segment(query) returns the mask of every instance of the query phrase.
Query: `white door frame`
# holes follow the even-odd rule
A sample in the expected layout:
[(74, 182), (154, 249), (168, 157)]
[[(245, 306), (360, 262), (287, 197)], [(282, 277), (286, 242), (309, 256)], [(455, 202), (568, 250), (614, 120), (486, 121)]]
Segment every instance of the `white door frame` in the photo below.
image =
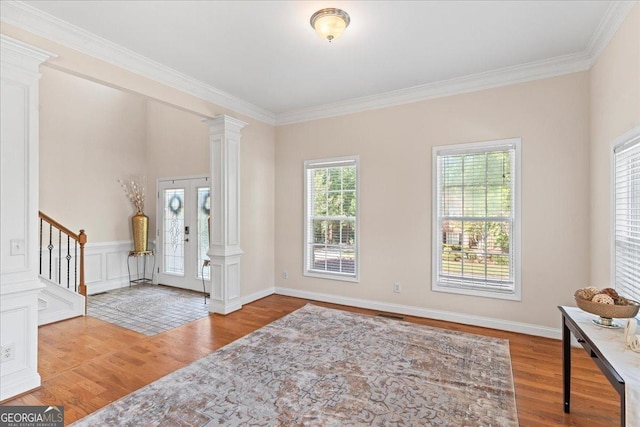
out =
[[(207, 273), (199, 261), (198, 246), (198, 229), (197, 212), (190, 208), (197, 199), (197, 188), (207, 187), (210, 189), (210, 178), (203, 175), (193, 175), (195, 176), (161, 178), (157, 179), (156, 228), (156, 270), (158, 283), (191, 290), (210, 293), (211, 289), (211, 283), (209, 279), (202, 280), (201, 273)], [(183, 204), (185, 215), (183, 226), (190, 227), (190, 232), (188, 236), (180, 236), (187, 241), (184, 246), (184, 275), (174, 275), (165, 272), (164, 241), (164, 201), (160, 194), (165, 190), (173, 187), (185, 189)]]

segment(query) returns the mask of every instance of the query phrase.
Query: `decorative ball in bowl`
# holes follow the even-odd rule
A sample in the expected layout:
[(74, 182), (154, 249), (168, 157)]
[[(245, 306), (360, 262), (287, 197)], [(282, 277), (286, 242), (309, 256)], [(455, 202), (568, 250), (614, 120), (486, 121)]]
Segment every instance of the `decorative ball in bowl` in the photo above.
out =
[(611, 320), (614, 318), (630, 318), (634, 317), (638, 314), (640, 307), (640, 303), (621, 296), (612, 288), (607, 288), (600, 290), (594, 287), (578, 289), (574, 294), (577, 306), (587, 312), (600, 316), (600, 319), (594, 321), (595, 323), (603, 326), (616, 327), (622, 327)]

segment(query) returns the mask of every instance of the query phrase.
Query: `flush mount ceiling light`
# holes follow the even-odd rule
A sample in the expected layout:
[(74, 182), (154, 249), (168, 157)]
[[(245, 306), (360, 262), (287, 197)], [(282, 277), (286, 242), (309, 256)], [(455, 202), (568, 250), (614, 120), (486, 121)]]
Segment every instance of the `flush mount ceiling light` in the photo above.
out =
[(350, 22), (350, 17), (345, 11), (335, 8), (325, 8), (316, 12), (311, 16), (310, 23), (311, 25), (320, 37), (329, 41), (339, 38)]

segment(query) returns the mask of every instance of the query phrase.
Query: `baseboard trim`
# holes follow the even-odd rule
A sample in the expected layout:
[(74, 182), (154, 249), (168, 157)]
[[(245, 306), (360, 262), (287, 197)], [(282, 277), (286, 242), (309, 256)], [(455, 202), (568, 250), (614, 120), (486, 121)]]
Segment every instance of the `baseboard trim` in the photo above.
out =
[(0, 388), (0, 403), (17, 396), (28, 392), (41, 386), (41, 377), (37, 372), (29, 375), (15, 379), (8, 379), (13, 375), (9, 375), (6, 377), (2, 377), (2, 385)]
[(331, 303), (387, 312), (464, 324), (519, 333), (555, 339), (561, 339), (561, 330), (544, 326), (500, 319), (432, 309), (366, 300), (312, 292), (286, 288), (276, 287), (274, 293), (282, 295)]
[(99, 283), (94, 283), (89, 287), (88, 285), (88, 294), (89, 296), (100, 293), (106, 292), (117, 289), (122, 288), (128, 287), (129, 285), (128, 279), (124, 278), (126, 279), (120, 280), (116, 280), (106, 281)]
[(242, 303), (239, 301), (235, 303), (231, 304), (225, 304), (222, 302), (218, 302), (214, 301), (209, 303), (209, 312), (219, 314), (226, 315), (239, 310), (242, 308)]
[(274, 287), (270, 287), (265, 289), (243, 297), (241, 297), (241, 301), (242, 305), (245, 305), (261, 299), (273, 294), (276, 293), (276, 289)]

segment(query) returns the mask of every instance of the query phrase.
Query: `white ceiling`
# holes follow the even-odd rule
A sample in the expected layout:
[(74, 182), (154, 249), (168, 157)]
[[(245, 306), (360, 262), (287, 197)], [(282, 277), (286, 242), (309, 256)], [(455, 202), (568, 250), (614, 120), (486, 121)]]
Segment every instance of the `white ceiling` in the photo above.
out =
[[(23, 12), (31, 6), (69, 23), (91, 33), (192, 78), (210, 88), (272, 115), (275, 119), (300, 112), (326, 109), (356, 100), (366, 102), (386, 94), (408, 93), (407, 88), (419, 89), (470, 76), (485, 76), (496, 70), (531, 69), (547, 64), (582, 61), (580, 68), (603, 32), (603, 26), (610, 25), (612, 10), (622, 2), (608, 1), (236, 1), (63, 1), (46, 0), (17, 3)], [(309, 17), (322, 7), (340, 7), (351, 15), (351, 23), (341, 38), (330, 44), (320, 39), (309, 25)], [(21, 23), (4, 8), (2, 18), (15, 25)]]

